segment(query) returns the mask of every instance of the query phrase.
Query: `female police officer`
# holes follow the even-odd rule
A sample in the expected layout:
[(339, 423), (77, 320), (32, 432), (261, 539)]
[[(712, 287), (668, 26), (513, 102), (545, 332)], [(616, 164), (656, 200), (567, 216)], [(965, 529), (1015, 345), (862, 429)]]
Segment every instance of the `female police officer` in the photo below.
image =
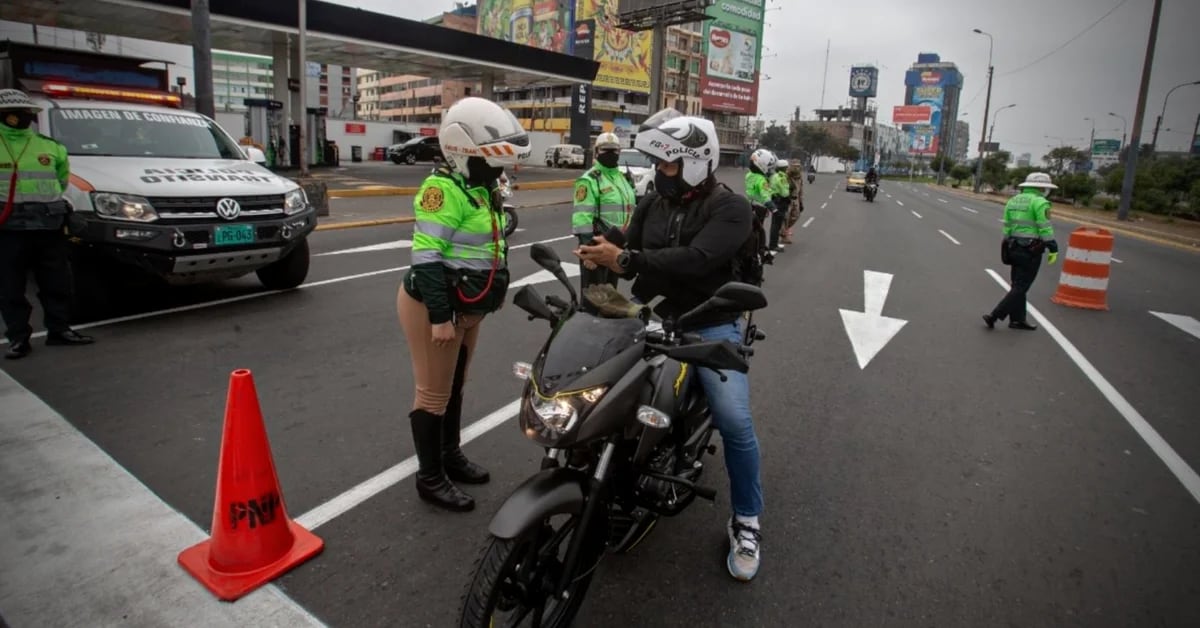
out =
[(462, 511), (473, 509), (475, 501), (451, 482), (482, 483), (489, 481), (488, 471), (469, 461), (459, 449), (463, 383), (484, 316), (501, 306), (509, 283), (503, 227), (504, 216), (496, 187), (503, 168), (529, 156), (529, 137), (512, 114), (489, 100), (471, 96), (458, 101), (445, 113), (439, 133), (440, 147), (452, 167), (439, 168), (424, 181), (414, 201), (416, 219), (412, 250), (412, 265), (398, 294), (398, 313), (410, 350), (416, 387), (410, 420), (419, 467), (415, 480), (419, 497), (446, 509)]

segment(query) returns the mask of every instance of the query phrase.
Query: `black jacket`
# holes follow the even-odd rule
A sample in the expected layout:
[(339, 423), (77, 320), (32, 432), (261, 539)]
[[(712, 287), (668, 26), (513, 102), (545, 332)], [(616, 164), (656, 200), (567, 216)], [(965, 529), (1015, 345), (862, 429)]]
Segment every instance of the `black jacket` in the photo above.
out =
[[(634, 252), (629, 273), (637, 273), (631, 293), (644, 303), (660, 295), (665, 298), (655, 311), (663, 317), (683, 314), (711, 297), (720, 286), (734, 280), (732, 260), (751, 233), (753, 217), (751, 205), (746, 198), (718, 185), (709, 194), (710, 198), (694, 199), (681, 207), (654, 194), (647, 195), (634, 210), (626, 237), (626, 248)], [(688, 327), (697, 328), (736, 320), (738, 313), (708, 313), (688, 323)]]

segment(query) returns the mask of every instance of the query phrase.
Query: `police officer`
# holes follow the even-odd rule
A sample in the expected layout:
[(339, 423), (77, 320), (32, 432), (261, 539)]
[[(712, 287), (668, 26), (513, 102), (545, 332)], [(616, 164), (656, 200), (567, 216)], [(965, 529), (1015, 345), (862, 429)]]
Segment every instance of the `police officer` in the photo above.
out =
[[(621, 148), (620, 140), (614, 133), (609, 132), (598, 135), (595, 145), (595, 165), (576, 180), (574, 191), (574, 211), (572, 215), (572, 230), (581, 245), (590, 244), (595, 236), (606, 234), (614, 226), (624, 231), (627, 226), (636, 202), (636, 191), (618, 167)], [(618, 281), (618, 275), (605, 268), (584, 264), (580, 272), (581, 290), (585, 290), (590, 284), (607, 283), (615, 287)]]
[(0, 308), (10, 345), (5, 357), (9, 359), (23, 358), (32, 352), (30, 319), (32, 308), (25, 296), (27, 274), (32, 271), (37, 283), (47, 331), (46, 345), (79, 345), (93, 343), (93, 338), (75, 332), (69, 326), (71, 290), (68, 244), (63, 228), (70, 209), (63, 197), (69, 178), (67, 149), (58, 142), (30, 129), (41, 109), (25, 93), (14, 89), (0, 90), (0, 203), (4, 203), (0, 215)]
[(467, 459), (459, 446), (464, 381), (479, 335), (482, 318), (501, 307), (509, 281), (503, 232), (505, 216), (496, 186), (504, 166), (515, 165), (531, 153), (527, 134), (510, 112), (489, 100), (470, 96), (458, 101), (445, 113), (439, 132), (440, 147), (449, 165), (433, 172), (422, 184), (414, 200), (415, 218), (411, 266), (398, 293), (398, 313), (409, 347), (415, 383), (413, 410), (409, 415), (419, 468), (416, 477), (417, 493), (423, 499), (447, 510), (466, 511), (474, 508), (474, 500), (453, 483), (483, 484), (489, 480), (488, 471)]
[(790, 187), (790, 196), (788, 200), (788, 215), (781, 234), (780, 243), (787, 244), (792, 244), (793, 229), (803, 211), (803, 168), (800, 163), (793, 160), (786, 168), (786, 174)]
[(781, 159), (776, 162), (770, 181), (770, 189), (773, 203), (776, 209), (772, 216), (769, 240), (769, 248), (773, 251), (780, 250), (780, 239), (783, 228), (786, 222), (790, 204), (791, 190), (787, 174), (788, 162)]
[(1051, 203), (1047, 198), (1051, 189), (1057, 189), (1048, 174), (1033, 171), (1019, 186), (1020, 192), (1006, 204), (1003, 230), (1002, 255), (1011, 266), (1011, 290), (990, 313), (983, 315), (983, 320), (989, 329), (993, 328), (996, 321), (1010, 318), (1009, 327), (1013, 329), (1032, 331), (1038, 328), (1026, 321), (1026, 294), (1037, 276), (1043, 251), (1049, 250), (1048, 263), (1055, 264), (1058, 254), (1058, 247), (1050, 220)]
[[(772, 199), (771, 186), (768, 178), (773, 170), (777, 160), (774, 154), (766, 149), (758, 149), (751, 154), (749, 168), (745, 176), (745, 195), (750, 201), (759, 221), (765, 224), (768, 216), (773, 217), (777, 210)], [(774, 247), (768, 246), (769, 256), (774, 254)]]

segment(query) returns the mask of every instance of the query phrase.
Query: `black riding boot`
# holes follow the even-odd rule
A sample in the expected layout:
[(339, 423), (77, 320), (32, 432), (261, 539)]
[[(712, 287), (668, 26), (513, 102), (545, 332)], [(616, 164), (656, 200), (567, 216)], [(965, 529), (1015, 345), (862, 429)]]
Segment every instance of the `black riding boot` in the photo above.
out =
[(460, 350), (450, 396), (442, 423), (442, 460), (447, 475), (452, 481), (470, 484), (486, 484), (490, 478), (488, 471), (467, 459), (460, 447), (461, 437), (462, 391), (465, 381), (465, 370), (468, 354), (464, 346)]
[(420, 468), (416, 474), (416, 485), (419, 496), (424, 500), (451, 511), (468, 511), (473, 509), (475, 504), (473, 498), (460, 490), (448, 478), (443, 466), (441, 445), (443, 425), (443, 417), (421, 410), (414, 410), (410, 414), (414, 443)]

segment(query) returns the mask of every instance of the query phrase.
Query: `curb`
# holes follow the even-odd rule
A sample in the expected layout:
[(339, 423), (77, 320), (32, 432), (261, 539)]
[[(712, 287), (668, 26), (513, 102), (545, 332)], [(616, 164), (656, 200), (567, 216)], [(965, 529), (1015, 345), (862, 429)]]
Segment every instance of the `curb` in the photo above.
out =
[[(389, 225), (415, 222), (415, 217), (409, 216), (369, 220), (353, 221), (319, 224), (313, 231), (326, 231)], [(543, 203), (515, 207), (519, 210), (536, 209), (563, 204), (559, 202)]]
[[(1194, 253), (1200, 253), (1200, 241), (1192, 237), (1156, 232), (1150, 232), (1127, 226), (1110, 224), (1106, 221), (1096, 221), (1090, 217), (1073, 212), (1071, 207), (1057, 203), (1053, 203), (1053, 212), (1067, 221), (1092, 227), (1096, 227), (1142, 240)], [(990, 197), (982, 197), (951, 188), (939, 187), (933, 184), (925, 184), (930, 187), (964, 199), (1002, 204), (1002, 199), (994, 199)]]
[[(377, 187), (350, 189), (334, 189), (327, 192), (328, 198), (349, 198), (395, 196), (415, 196), (420, 187), (404, 186), (379, 186)], [(574, 186), (576, 180), (555, 180), (551, 181), (538, 181), (514, 185), (514, 191), (527, 190), (566, 189)]]

